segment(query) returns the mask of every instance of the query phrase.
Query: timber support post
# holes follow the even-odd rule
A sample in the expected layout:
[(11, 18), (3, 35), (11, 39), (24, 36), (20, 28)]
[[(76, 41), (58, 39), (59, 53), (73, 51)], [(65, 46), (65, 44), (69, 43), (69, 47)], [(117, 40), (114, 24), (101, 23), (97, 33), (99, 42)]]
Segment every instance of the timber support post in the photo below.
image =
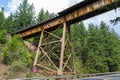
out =
[(43, 31), (42, 30), (40, 37), (39, 43), (38, 46), (36, 53), (35, 58), (33, 65), (33, 72), (38, 72), (37, 67), (36, 68), (37, 65), (39, 55), (40, 57), (41, 52), (39, 48), (41, 45), (44, 33), (43, 35)]
[(57, 74), (59, 75), (63, 75), (63, 68), (64, 56), (65, 47), (65, 43), (66, 31), (66, 21), (63, 26), (63, 32), (61, 40), (61, 49), (60, 58), (60, 62), (58, 72)]
[(69, 43), (70, 51), (72, 57), (71, 61), (72, 65), (73, 74), (76, 75), (75, 67), (74, 62), (74, 51), (72, 45), (73, 45), (72, 42), (72, 34), (70, 25), (68, 24), (67, 30), (68, 30)]

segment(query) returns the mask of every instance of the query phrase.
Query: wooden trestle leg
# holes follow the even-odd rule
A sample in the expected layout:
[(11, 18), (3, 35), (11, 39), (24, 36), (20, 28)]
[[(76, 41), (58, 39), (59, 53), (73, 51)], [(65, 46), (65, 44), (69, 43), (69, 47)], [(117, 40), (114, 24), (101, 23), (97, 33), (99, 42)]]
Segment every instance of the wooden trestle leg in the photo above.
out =
[(70, 52), (72, 57), (71, 61), (72, 65), (73, 75), (77, 75), (76, 74), (74, 63), (74, 51), (72, 45), (72, 36), (70, 26), (69, 24), (67, 28), (68, 32), (69, 40)]
[(43, 37), (43, 32), (42, 30), (41, 34), (38, 46), (36, 53), (36, 54), (33, 66), (33, 72), (38, 72), (38, 70), (36, 69), (38, 58), (41, 53), (40, 49), (39, 48), (41, 45)]
[(73, 74), (75, 72), (74, 69), (74, 62), (72, 56), (73, 58), (73, 52), (71, 39), (71, 35), (70, 26), (67, 26), (66, 22), (63, 23), (63, 24), (58, 27), (57, 27), (51, 31), (49, 31), (45, 30), (41, 32), (40, 40), (39, 43), (35, 58), (34, 63), (33, 65), (35, 66), (39, 66), (41, 70), (40, 71), (40, 72), (45, 74), (48, 75), (58, 75), (69, 74)]
[(58, 72), (57, 74), (59, 75), (63, 75), (63, 68), (64, 56), (65, 46), (65, 42), (66, 30), (66, 23), (64, 23), (63, 28), (63, 34), (61, 40), (62, 46), (61, 44), (61, 49), (60, 58), (60, 62)]

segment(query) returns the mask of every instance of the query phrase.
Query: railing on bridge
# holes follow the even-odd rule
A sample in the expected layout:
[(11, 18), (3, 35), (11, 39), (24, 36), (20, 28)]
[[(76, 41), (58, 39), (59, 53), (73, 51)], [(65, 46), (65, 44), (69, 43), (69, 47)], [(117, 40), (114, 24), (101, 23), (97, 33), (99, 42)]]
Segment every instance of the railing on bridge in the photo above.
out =
[(105, 73), (100, 73), (86, 74), (72, 75), (56, 76), (50, 76), (46, 77), (32, 78), (26, 78), (12, 79), (8, 79), (11, 80), (60, 80), (58, 79), (67, 80), (72, 80), (76, 79), (89, 77), (100, 76), (111, 75), (116, 74), (120, 74), (120, 72), (107, 72)]

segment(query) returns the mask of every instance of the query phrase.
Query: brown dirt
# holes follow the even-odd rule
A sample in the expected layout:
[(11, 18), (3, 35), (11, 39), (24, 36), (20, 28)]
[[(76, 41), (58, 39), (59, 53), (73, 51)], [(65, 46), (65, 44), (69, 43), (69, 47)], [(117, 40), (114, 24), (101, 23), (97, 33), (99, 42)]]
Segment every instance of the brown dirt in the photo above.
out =
[(11, 66), (3, 65), (5, 64), (0, 63), (0, 80), (6, 80), (16, 78), (24, 78), (29, 74), (25, 72), (29, 72), (30, 71), (22, 72), (13, 72), (10, 70)]
[(23, 72), (13, 72), (10, 70), (11, 68), (10, 64), (9, 66), (7, 65), (2, 64), (4, 63), (0, 63), (0, 80), (7, 80), (12, 79), (25, 78), (35, 77), (39, 77), (41, 75), (38, 73), (39, 74), (33, 73), (28, 69), (27, 69)]
[(1, 63), (0, 64), (0, 80), (7, 80), (7, 78), (9, 74), (8, 70), (9, 68), (10, 67), (5, 65)]

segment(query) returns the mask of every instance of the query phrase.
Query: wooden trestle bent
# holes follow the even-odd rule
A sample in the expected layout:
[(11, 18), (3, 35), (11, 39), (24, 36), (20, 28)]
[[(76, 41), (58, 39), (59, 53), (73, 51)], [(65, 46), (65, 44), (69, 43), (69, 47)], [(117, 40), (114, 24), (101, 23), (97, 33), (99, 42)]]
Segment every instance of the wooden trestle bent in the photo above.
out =
[[(61, 25), (63, 26), (59, 26), (64, 28), (61, 28), (60, 34), (62, 34), (61, 38), (60, 36), (56, 36), (58, 35), (54, 33), (57, 32), (59, 29), (54, 30), (52, 34), (52, 32), (49, 32), (45, 31), (45, 30), (40, 33), (41, 34), (39, 43), (38, 48), (36, 54), (35, 60), (34, 62), (34, 66), (36, 66), (36, 65), (42, 68), (43, 69), (47, 70), (47, 72), (59, 75), (62, 75), (67, 72), (74, 73), (73, 66), (74, 64), (70, 61), (72, 61), (71, 59), (73, 58), (71, 58), (73, 54), (71, 51), (74, 50), (70, 47), (72, 47), (71, 44), (70, 39), (71, 41), (70, 37), (71, 39), (70, 34), (71, 34), (70, 31), (70, 25), (68, 28), (66, 22)], [(57, 47), (61, 48), (60, 54), (56, 54), (56, 50), (58, 50)], [(57, 63), (56, 65), (56, 61), (53, 60), (51, 56), (55, 56), (58, 60), (57, 59)], [(43, 65), (42, 63), (41, 62), (39, 62), (43, 60), (43, 62), (45, 58), (46, 60)], [(53, 41), (49, 40), (51, 39), (55, 39)], [(48, 50), (47, 51), (47, 46), (50, 49)], [(40, 61), (38, 61), (40, 56), (40, 59), (41, 57)], [(69, 60), (71, 64), (68, 64)], [(60, 43), (61, 44), (56, 44), (56, 43)], [(66, 53), (66, 52), (67, 49), (67, 52), (70, 52), (68, 53)], [(47, 37), (45, 36), (47, 33)], [(45, 64), (49, 64), (49, 66), (47, 65)], [(65, 55), (66, 54), (67, 54), (67, 56)], [(67, 46), (69, 47), (66, 47)]]

